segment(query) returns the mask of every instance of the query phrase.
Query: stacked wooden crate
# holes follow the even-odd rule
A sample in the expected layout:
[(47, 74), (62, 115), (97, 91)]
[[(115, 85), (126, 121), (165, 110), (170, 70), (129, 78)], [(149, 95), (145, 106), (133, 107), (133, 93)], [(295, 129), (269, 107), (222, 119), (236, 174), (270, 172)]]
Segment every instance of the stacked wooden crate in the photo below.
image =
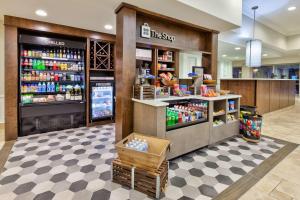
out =
[(148, 86), (135, 85), (134, 88), (134, 95), (133, 93), (134, 98), (142, 100), (149, 99), (154, 99), (155, 95), (155, 87), (150, 85)]
[[(112, 180), (117, 183), (126, 186), (144, 193), (150, 196), (155, 198), (159, 198), (162, 192), (164, 191), (168, 181), (168, 163), (166, 160), (166, 152), (170, 144), (168, 140), (133, 133), (115, 145), (120, 158), (115, 159), (112, 163)], [(149, 147), (148, 152), (142, 152), (134, 150), (135, 149), (126, 148), (125, 144), (133, 138), (146, 139), (148, 142)]]

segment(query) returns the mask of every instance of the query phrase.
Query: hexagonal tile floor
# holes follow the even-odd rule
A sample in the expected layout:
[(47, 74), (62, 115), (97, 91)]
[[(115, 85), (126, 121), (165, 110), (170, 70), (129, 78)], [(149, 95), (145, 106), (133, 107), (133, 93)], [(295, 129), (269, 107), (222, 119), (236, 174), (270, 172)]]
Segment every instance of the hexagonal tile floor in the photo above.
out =
[[(111, 182), (111, 163), (116, 155), (114, 144), (115, 129), (113, 124), (96, 127), (72, 129), (19, 138), (14, 145), (3, 172), (0, 176), (0, 199), (6, 200), (15, 199), (30, 200), (28, 199), (41, 200), (55, 199), (62, 200), (73, 199), (77, 200), (90, 199), (100, 200), (111, 199), (129, 199), (133, 200), (148, 199), (146, 195)], [(263, 138), (261, 142), (257, 144), (248, 143), (237, 137), (212, 147), (200, 149), (176, 159), (170, 161), (169, 184), (161, 199), (212, 199), (251, 170), (257, 166), (283, 146), (268, 138)]]

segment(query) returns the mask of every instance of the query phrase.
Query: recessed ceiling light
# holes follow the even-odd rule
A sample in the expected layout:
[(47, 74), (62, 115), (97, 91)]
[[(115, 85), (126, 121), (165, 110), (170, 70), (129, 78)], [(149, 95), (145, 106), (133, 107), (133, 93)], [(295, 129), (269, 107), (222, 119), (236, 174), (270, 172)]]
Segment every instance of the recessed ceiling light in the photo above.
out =
[(235, 50), (240, 50), (242, 48), (239, 47), (235, 47)]
[(288, 11), (292, 11), (296, 10), (296, 7), (294, 6), (290, 6), (292, 7), (288, 7)]
[(263, 53), (263, 57), (267, 57), (269, 55), (265, 53), (264, 55)]
[(227, 57), (227, 55), (225, 54), (223, 54), (222, 57)]
[(110, 30), (114, 27), (112, 25), (108, 24), (107, 24), (103, 27), (107, 30)]
[(47, 12), (43, 10), (39, 9), (35, 11), (35, 13), (36, 15), (44, 17), (47, 16)]
[(237, 56), (233, 58), (238, 59), (240, 58)]

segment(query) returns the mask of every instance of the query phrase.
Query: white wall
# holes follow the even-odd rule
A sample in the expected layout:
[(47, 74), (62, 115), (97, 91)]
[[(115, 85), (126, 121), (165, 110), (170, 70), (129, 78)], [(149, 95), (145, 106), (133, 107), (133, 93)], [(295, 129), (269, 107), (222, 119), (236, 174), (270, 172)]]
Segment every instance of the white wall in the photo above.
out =
[(4, 21), (0, 20), (0, 123), (3, 123), (4, 121), (4, 29), (3, 22)]
[(232, 61), (228, 60), (219, 60), (218, 63), (218, 79), (227, 78), (232, 78), (233, 74), (232, 75), (232, 70), (233, 66), (232, 65)]
[(176, 0), (190, 6), (194, 7), (200, 10), (232, 23), (238, 26), (242, 25), (241, 24), (242, 18), (242, 1), (240, 0), (225, 0), (227, 1), (221, 0)]

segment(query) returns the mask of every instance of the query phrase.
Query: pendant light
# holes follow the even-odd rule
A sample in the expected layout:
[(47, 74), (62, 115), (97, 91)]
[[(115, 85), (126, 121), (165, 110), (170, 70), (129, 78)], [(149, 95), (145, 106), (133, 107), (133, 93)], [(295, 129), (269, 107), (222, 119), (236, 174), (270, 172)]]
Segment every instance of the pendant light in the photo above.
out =
[(258, 8), (258, 6), (251, 7), (254, 12), (253, 29), (253, 35), (252, 39), (246, 42), (246, 66), (251, 67), (260, 67), (261, 65), (261, 58), (262, 48), (262, 44), (261, 40), (255, 39), (255, 29), (256, 15), (256, 11)]

